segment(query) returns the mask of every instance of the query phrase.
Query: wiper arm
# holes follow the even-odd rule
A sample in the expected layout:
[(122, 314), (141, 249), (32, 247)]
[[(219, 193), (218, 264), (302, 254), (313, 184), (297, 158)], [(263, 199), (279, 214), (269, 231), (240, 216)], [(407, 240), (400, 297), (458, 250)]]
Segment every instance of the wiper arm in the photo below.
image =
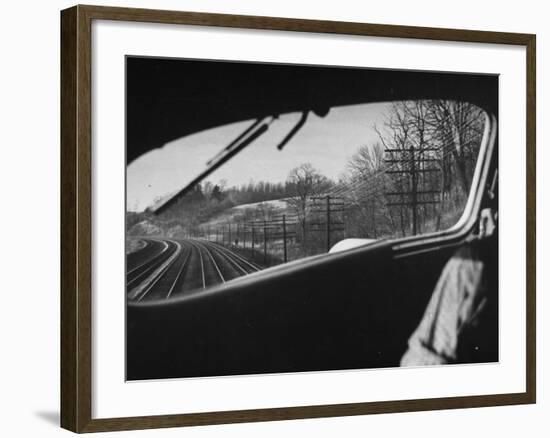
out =
[(274, 118), (273, 116), (269, 122), (262, 122), (263, 119), (259, 119), (255, 122), (227, 146), (218, 153), (206, 163), (207, 169), (201, 173), (182, 189), (169, 198), (161, 204), (150, 209), (155, 214), (160, 214), (191, 190), (194, 186), (231, 158), (266, 132)]
[[(206, 162), (207, 168), (182, 189), (159, 205), (151, 207), (150, 210), (155, 214), (160, 214), (173, 204), (180, 198), (190, 191), (193, 187), (227, 161), (266, 132), (270, 124), (279, 116), (275, 115), (270, 117), (266, 122), (266, 117), (258, 119), (247, 128), (228, 145)], [(281, 150), (288, 143), (303, 126), (307, 119), (310, 110), (303, 110), (300, 118), (296, 124), (278, 145), (276, 149)]]
[(247, 137), (245, 133), (238, 137), (241, 139), (236, 139), (229, 145), (207, 162), (208, 169), (200, 175), (201, 177), (206, 176), (227, 161), (237, 153), (254, 141), (268, 130), (270, 123), (264, 122), (254, 130), (252, 130), (253, 126), (247, 129), (248, 133), (252, 132)]
[(277, 148), (278, 150), (282, 150), (283, 148), (294, 136), (302, 127), (305, 123), (307, 119), (309, 111), (310, 110), (306, 110), (302, 112), (302, 116), (301, 117), (296, 124), (285, 137), (278, 145)]

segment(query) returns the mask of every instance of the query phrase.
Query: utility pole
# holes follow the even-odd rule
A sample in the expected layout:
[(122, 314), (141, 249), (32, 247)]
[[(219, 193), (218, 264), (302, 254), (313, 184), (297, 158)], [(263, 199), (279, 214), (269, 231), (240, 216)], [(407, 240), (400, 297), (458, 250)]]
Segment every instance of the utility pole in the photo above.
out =
[[(323, 195), (325, 196), (311, 197), (313, 204), (311, 212), (317, 220), (314, 222), (310, 222), (310, 231), (323, 232), (325, 235), (325, 248), (328, 253), (331, 247), (332, 238), (331, 234), (336, 233), (345, 233), (345, 222), (344, 218), (345, 210), (345, 204), (343, 198), (331, 195)], [(332, 214), (336, 212), (336, 216)]]
[(327, 253), (329, 252), (330, 248), (330, 195), (327, 195), (326, 198), (326, 249)]
[(284, 261), (286, 264), (287, 260), (287, 246), (286, 227), (286, 216), (284, 213), (282, 219), (283, 237), (284, 257)]
[(264, 245), (264, 266), (267, 262), (267, 224), (265, 218), (264, 221), (263, 229)]
[(418, 216), (417, 203), (417, 175), (416, 171), (415, 160), (414, 148), (411, 144), (410, 148), (411, 164), (411, 198), (412, 220), (412, 235), (416, 235), (418, 228), (418, 221), (417, 214)]
[(373, 195), (371, 199), (372, 222), (373, 224), (373, 236), (376, 240), (377, 237), (376, 222), (376, 201), (374, 195)]
[[(390, 154), (391, 159), (385, 159), (386, 163), (401, 166), (397, 169), (385, 170), (385, 174), (393, 174), (400, 175), (397, 180), (401, 186), (403, 183), (403, 178), (409, 177), (410, 186), (406, 189), (400, 187), (399, 191), (385, 192), (386, 197), (399, 196), (399, 200), (391, 199), (385, 205), (389, 207), (393, 206), (408, 207), (411, 213), (411, 231), (413, 236), (420, 232), (420, 224), (418, 216), (418, 207), (422, 204), (436, 204), (440, 202), (436, 197), (440, 190), (424, 190), (420, 187), (420, 175), (425, 182), (425, 174), (441, 171), (436, 167), (426, 167), (425, 164), (431, 162), (437, 162), (438, 158), (425, 158), (424, 152), (439, 152), (438, 148), (425, 147), (416, 150), (412, 144), (409, 148), (395, 149), (386, 148), (385, 153)], [(419, 198), (419, 195), (425, 196), (430, 194), (432, 199)], [(394, 158), (393, 154), (397, 154), (398, 158)]]

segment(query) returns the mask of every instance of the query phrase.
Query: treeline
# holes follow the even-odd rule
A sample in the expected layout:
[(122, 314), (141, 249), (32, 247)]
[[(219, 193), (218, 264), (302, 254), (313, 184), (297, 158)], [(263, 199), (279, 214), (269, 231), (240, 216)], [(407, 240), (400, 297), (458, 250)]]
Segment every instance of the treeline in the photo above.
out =
[(259, 182), (250, 181), (249, 183), (241, 185), (241, 186), (228, 188), (225, 193), (232, 201), (236, 205), (262, 202), (284, 198), (288, 193), (289, 190), (288, 183), (275, 183), (264, 181), (257, 181)]
[[(149, 214), (135, 214), (130, 211), (127, 215), (127, 229), (131, 229), (138, 221), (147, 219), (169, 234), (182, 236), (195, 233), (200, 225), (207, 222), (231, 208), (239, 205), (264, 202), (284, 198), (293, 193), (295, 184), (291, 181), (280, 183), (275, 183), (264, 181), (251, 182), (238, 186), (226, 187), (225, 180), (216, 184), (209, 181), (198, 184), (189, 192), (178, 200), (172, 207), (158, 216), (153, 216)], [(258, 211), (268, 210), (264, 206), (260, 206)]]

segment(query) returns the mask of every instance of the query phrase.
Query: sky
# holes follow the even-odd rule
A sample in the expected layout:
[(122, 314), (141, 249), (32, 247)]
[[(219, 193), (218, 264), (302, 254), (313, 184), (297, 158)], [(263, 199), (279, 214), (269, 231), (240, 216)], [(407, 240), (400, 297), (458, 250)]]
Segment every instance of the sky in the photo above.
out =
[[(371, 145), (377, 142), (378, 136), (373, 127), (374, 123), (381, 127), (388, 107), (387, 103), (376, 103), (331, 108), (330, 113), (323, 118), (310, 113), (306, 122), (302, 128), (281, 151), (276, 147), (299, 120), (301, 113), (292, 113), (281, 116), (271, 124), (267, 132), (208, 176), (206, 180), (216, 183), (225, 180), (227, 187), (236, 186), (253, 181), (285, 182), (292, 168), (307, 162), (324, 175), (332, 179), (338, 179), (345, 171), (347, 160), (363, 145)], [(167, 143), (161, 148), (149, 152), (135, 160), (127, 167), (127, 210), (141, 211), (150, 206), (157, 199), (179, 190), (206, 168), (206, 162), (246, 129), (253, 121), (249, 120), (204, 131)]]

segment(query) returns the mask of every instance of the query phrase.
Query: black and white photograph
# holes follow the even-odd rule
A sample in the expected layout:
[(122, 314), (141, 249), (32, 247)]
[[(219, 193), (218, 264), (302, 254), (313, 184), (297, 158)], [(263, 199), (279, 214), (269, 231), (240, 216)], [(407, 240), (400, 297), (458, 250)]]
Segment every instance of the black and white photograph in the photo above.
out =
[(126, 255), (126, 327), (126, 379), (137, 380), (469, 364), (499, 361), (498, 264), (498, 145), (494, 127), (498, 106), (498, 75), (472, 73), (395, 70), (338, 66), (264, 63), (126, 56)]
[(295, 437), (547, 438), (550, 380), (540, 377), (550, 362), (544, 291), (550, 289), (550, 234), (544, 224), (550, 222), (548, 166), (550, 90), (543, 80), (550, 76), (550, 29), (544, 1), (507, 2), (464, 0), (454, 7), (440, 1), (330, 2), (225, 0), (115, 0), (86, 2), (34, 1), (3, 3), (1, 91), (2, 103), (2, 290), (6, 299), (1, 307), (1, 437), (52, 438), (99, 432), (98, 437), (273, 438)]

